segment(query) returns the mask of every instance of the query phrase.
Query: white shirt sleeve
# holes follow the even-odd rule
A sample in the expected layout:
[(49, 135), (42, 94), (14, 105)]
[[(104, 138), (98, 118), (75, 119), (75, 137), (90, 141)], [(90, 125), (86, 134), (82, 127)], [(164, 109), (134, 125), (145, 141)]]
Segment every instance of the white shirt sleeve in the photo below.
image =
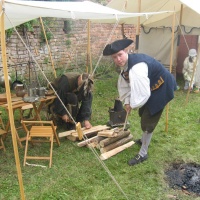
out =
[(150, 81), (148, 77), (148, 67), (146, 63), (142, 62), (135, 65), (130, 69), (129, 74), (130, 85), (131, 89), (130, 98), (130, 104), (131, 108), (139, 108), (143, 106), (148, 100), (151, 94), (150, 87)]
[(124, 80), (124, 78), (120, 75), (119, 74), (118, 83), (118, 87), (119, 99), (125, 104), (130, 104), (130, 100), (131, 90), (130, 84)]

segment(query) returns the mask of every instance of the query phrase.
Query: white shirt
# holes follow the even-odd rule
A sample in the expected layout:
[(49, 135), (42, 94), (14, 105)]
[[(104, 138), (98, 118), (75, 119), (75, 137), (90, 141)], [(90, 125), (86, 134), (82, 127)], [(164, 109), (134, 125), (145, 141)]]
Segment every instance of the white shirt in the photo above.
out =
[[(148, 77), (148, 67), (146, 63), (142, 62), (135, 65), (130, 69), (129, 74), (129, 79), (130, 83), (126, 82), (120, 73), (118, 80), (118, 85), (119, 99), (126, 104), (130, 104), (131, 108), (133, 109), (142, 107), (148, 100), (151, 94), (150, 87), (150, 81)], [(122, 68), (121, 73), (123, 70)]]

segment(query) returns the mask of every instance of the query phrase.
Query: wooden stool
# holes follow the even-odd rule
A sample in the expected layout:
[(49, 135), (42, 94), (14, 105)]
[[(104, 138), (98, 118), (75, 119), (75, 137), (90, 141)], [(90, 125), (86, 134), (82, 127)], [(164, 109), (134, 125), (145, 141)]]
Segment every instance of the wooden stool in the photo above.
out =
[[(54, 126), (53, 121), (24, 121), (22, 120), (21, 122), (23, 126), (27, 133), (26, 143), (24, 159), (24, 167), (27, 159), (34, 159), (45, 160), (49, 160), (49, 168), (50, 166), (51, 168), (52, 162), (53, 142), (56, 142), (60, 147), (60, 142), (57, 135), (56, 130), (56, 128), (58, 127)], [(48, 156), (29, 156), (27, 155), (28, 147), (29, 140), (33, 145), (35, 141), (36, 142), (42, 143), (43, 142), (49, 142), (50, 144), (50, 155)], [(29, 124), (33, 124), (29, 131), (26, 125), (26, 124), (31, 125)], [(35, 125), (38, 124), (37, 126)], [(47, 126), (44, 126), (45, 125)]]

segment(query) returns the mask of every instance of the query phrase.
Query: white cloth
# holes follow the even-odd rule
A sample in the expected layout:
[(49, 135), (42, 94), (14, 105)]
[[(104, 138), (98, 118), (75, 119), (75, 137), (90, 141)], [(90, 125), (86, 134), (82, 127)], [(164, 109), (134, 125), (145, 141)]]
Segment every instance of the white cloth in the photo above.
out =
[[(194, 64), (196, 60), (196, 57), (193, 57), (193, 62), (189, 62), (189, 57), (190, 56), (186, 57), (183, 64), (183, 68), (182, 70), (183, 76), (185, 81), (189, 81), (190, 82), (192, 78), (193, 72)], [(194, 78), (193, 76), (192, 87), (195, 81), (195, 71), (194, 73)]]
[[(148, 100), (151, 94), (150, 87), (150, 81), (148, 77), (148, 67), (146, 63), (142, 62), (135, 65), (130, 69), (129, 74), (129, 83), (125, 81), (121, 74), (119, 76), (118, 81), (118, 85), (119, 99), (126, 104), (130, 104), (131, 108), (133, 109), (142, 107)], [(121, 73), (123, 71), (122, 69)]]

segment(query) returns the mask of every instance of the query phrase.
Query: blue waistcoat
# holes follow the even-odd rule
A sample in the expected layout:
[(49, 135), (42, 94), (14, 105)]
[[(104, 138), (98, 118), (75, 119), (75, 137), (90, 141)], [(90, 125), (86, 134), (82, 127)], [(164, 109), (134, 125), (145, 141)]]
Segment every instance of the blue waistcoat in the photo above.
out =
[(130, 70), (136, 64), (141, 62), (145, 62), (147, 64), (148, 68), (148, 78), (150, 79), (150, 83), (151, 93), (150, 97), (145, 105), (147, 106), (151, 114), (152, 115), (156, 113), (165, 107), (166, 104), (174, 98), (174, 90), (175, 92), (177, 86), (176, 83), (174, 76), (159, 62), (153, 58), (147, 55), (143, 54), (129, 54), (128, 57), (128, 70)]

